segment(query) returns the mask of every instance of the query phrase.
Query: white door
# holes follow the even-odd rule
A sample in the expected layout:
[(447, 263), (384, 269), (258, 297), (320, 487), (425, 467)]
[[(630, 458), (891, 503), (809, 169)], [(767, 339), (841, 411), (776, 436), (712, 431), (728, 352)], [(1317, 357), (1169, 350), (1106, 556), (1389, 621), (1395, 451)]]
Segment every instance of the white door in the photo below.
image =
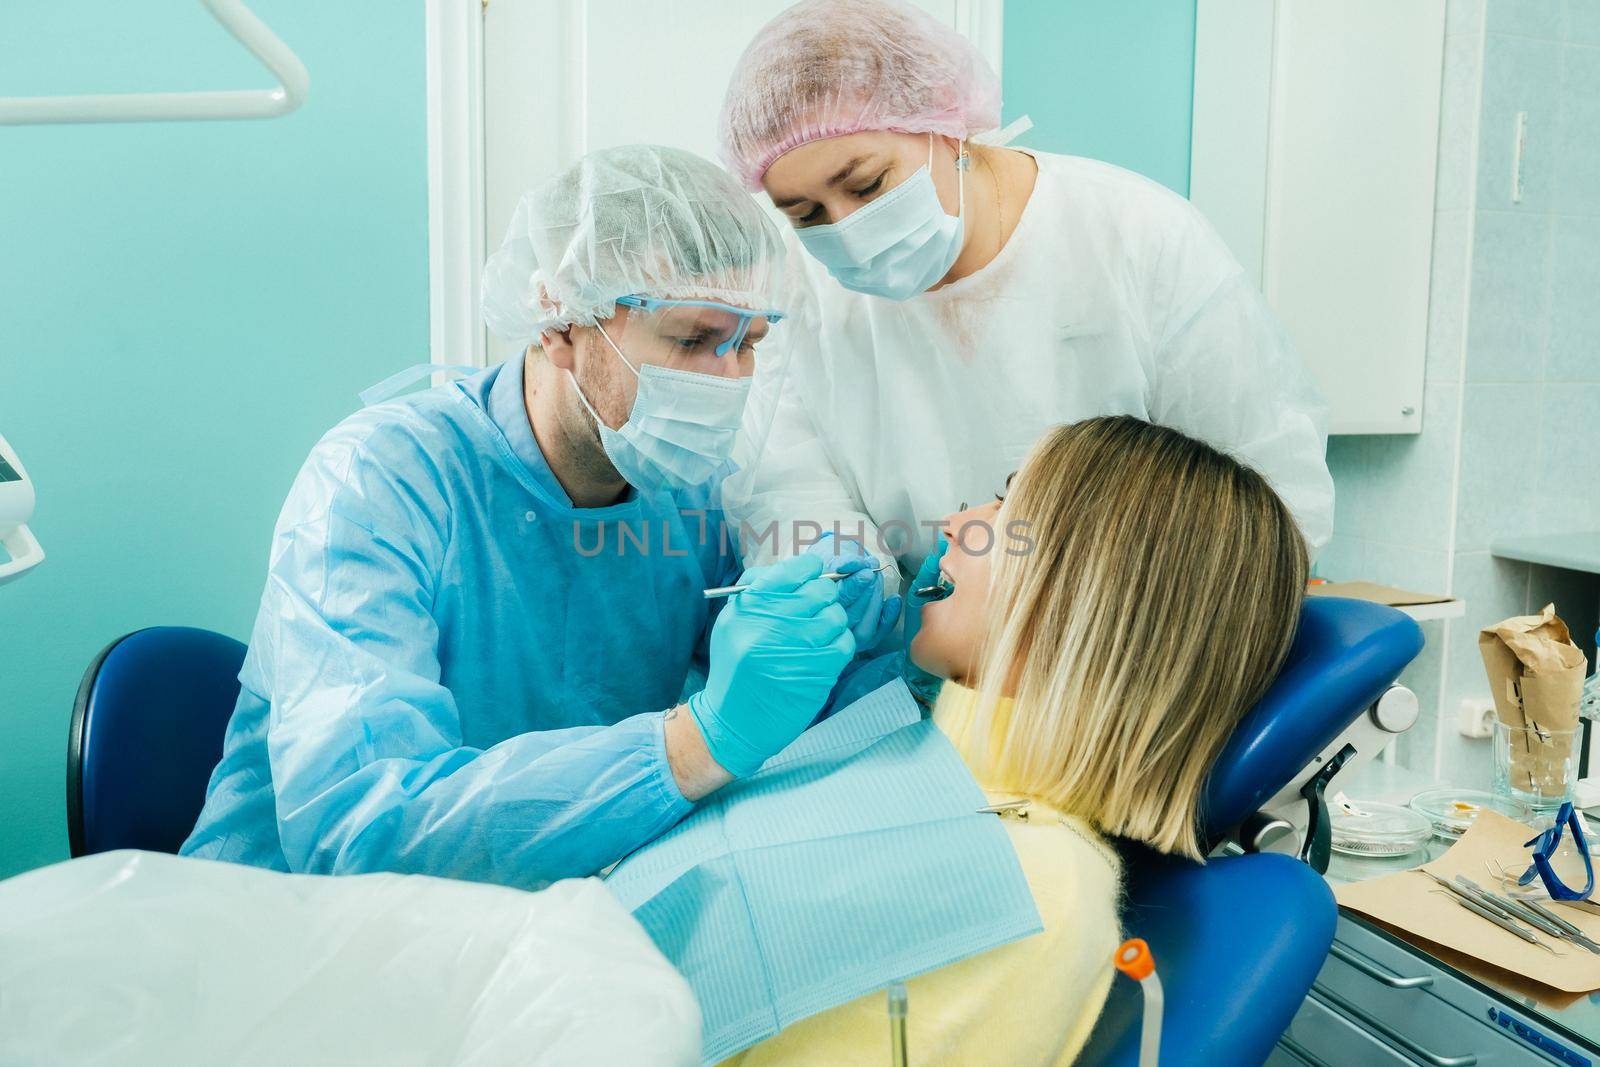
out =
[[(521, 193), (593, 150), (625, 143), (655, 143), (679, 147), (716, 159), (716, 122), (725, 89), (739, 56), (759, 28), (790, 3), (785, 0), (487, 0), (482, 27), (483, 248), (490, 253), (499, 246)], [(915, 0), (920, 6), (973, 39), (998, 72), (1000, 64), (1001, 0)], [(487, 357), (491, 363), (512, 354), (499, 338), (489, 338)], [(476, 298), (476, 269), (469, 284)]]

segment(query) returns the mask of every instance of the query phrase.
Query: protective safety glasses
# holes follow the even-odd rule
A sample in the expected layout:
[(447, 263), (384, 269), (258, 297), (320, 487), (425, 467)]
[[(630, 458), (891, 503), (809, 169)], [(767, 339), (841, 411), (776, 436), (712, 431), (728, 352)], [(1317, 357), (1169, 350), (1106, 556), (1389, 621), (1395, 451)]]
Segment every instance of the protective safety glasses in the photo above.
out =
[[(1536, 875), (1554, 900), (1563, 901), (1587, 900), (1591, 895), (1594, 887), (1593, 862), (1581, 821), (1571, 802), (1560, 805), (1554, 825), (1526, 843), (1525, 847), (1533, 847), (1532, 864), (1518, 879), (1519, 885), (1528, 886)], [(1557, 872), (1553, 860), (1561, 846), (1564, 829), (1570, 828), (1573, 848), (1582, 859), (1585, 883), (1581, 891), (1570, 888)], [(1575, 870), (1575, 865), (1569, 862), (1563, 865)]]
[(761, 323), (761, 332), (784, 319), (784, 313), (774, 310), (752, 310), (714, 301), (685, 299), (660, 299), (637, 295), (619, 297), (615, 304), (642, 312), (648, 317), (652, 331), (671, 344), (678, 353), (689, 355), (704, 351), (719, 357), (738, 350), (754, 323)]

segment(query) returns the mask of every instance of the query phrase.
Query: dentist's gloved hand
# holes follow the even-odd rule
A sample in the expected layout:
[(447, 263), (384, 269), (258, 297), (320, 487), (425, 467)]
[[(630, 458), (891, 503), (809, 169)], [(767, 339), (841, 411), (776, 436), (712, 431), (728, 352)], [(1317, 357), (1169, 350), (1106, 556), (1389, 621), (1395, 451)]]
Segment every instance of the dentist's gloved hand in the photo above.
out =
[(800, 555), (771, 566), (749, 569), (741, 579), (753, 587), (735, 596), (717, 617), (710, 639), (708, 680), (705, 689), (689, 698), (688, 705), (713, 759), (735, 777), (746, 777), (800, 735), (817, 715), (856, 648), (844, 608), (839, 603), (839, 583), (818, 577), (824, 570), (820, 556)]
[(880, 563), (876, 557), (868, 553), (859, 541), (837, 537), (831, 530), (807, 548), (806, 554), (822, 558), (824, 572), (841, 572), (850, 576), (839, 580), (839, 601), (845, 609), (850, 630), (855, 638), (858, 651), (864, 652), (875, 648), (894, 628), (900, 617), (904, 603), (900, 596), (885, 597), (882, 573), (878, 571)]

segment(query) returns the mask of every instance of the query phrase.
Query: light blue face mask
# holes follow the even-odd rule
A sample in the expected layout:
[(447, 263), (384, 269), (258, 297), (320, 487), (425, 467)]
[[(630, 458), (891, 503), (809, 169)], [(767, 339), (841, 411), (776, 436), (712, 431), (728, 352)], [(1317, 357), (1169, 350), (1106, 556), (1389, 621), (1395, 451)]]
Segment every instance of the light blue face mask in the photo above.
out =
[[(801, 244), (847, 289), (895, 300), (906, 300), (927, 290), (946, 274), (962, 249), (963, 217), (946, 215), (931, 176), (932, 137), (930, 133), (929, 163), (894, 188), (834, 224), (806, 227), (796, 231)], [(964, 210), (964, 176), (968, 157), (963, 153), (958, 160), (958, 212)]]
[(750, 377), (729, 378), (671, 369), (651, 364), (635, 367), (609, 337), (603, 326), (597, 326), (603, 338), (638, 380), (637, 393), (629, 417), (620, 429), (609, 428), (592, 407), (571, 373), (567, 372), (581, 403), (597, 424), (603, 448), (620, 475), (640, 492), (693, 488), (710, 478), (730, 459), (750, 388)]

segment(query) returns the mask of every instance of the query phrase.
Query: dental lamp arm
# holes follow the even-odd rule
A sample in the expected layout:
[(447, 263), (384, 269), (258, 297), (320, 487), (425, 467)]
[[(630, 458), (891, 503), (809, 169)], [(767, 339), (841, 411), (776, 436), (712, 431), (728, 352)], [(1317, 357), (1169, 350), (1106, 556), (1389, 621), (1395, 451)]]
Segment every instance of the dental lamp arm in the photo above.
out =
[(0, 125), (261, 119), (286, 115), (305, 102), (309, 87), (309, 74), (297, 55), (239, 0), (200, 0), (220, 25), (267, 67), (279, 84), (273, 89), (23, 97), (0, 97)]

